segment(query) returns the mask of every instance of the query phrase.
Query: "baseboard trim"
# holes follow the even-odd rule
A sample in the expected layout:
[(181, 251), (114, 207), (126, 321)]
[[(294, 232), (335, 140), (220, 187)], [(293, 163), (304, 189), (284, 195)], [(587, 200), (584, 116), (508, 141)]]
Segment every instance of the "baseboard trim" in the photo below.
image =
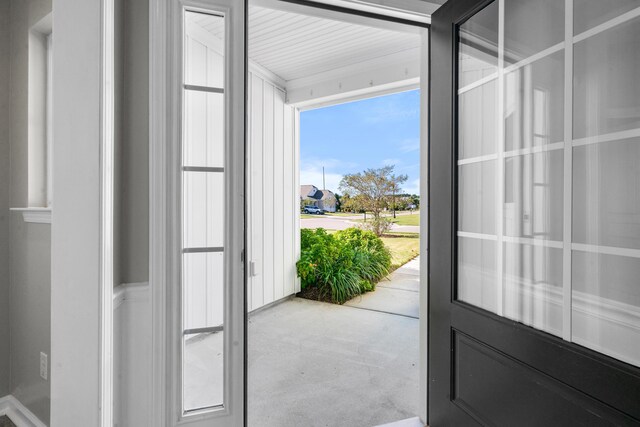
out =
[(4, 415), (8, 416), (17, 427), (46, 427), (46, 425), (41, 421), (18, 400), (12, 395), (8, 395), (0, 398), (0, 416)]

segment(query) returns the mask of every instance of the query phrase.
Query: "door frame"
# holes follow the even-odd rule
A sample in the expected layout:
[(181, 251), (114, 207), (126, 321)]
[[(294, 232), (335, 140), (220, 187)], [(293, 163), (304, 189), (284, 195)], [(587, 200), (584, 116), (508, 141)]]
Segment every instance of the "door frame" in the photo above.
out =
[[(173, 156), (170, 150), (175, 124), (166, 117), (172, 107), (172, 74), (177, 61), (169, 55), (173, 43), (171, 13), (172, 0), (150, 0), (149, 33), (149, 89), (150, 114), (149, 123), (150, 140), (149, 153), (150, 194), (149, 231), (149, 284), (151, 291), (152, 349), (152, 395), (147, 414), (152, 426), (174, 425), (171, 419), (172, 404), (170, 388), (173, 381), (170, 368), (173, 357), (169, 340), (171, 328), (175, 327), (170, 320), (176, 309), (171, 302), (171, 296), (167, 289), (170, 279), (167, 263), (171, 248), (171, 236), (177, 224), (170, 224), (172, 203), (168, 196), (172, 186), (171, 177), (167, 176)], [(430, 28), (430, 18), (425, 13), (425, 7), (437, 8), (441, 0), (435, 2), (392, 0), (381, 2), (374, 0), (359, 1), (345, 0), (277, 0), (323, 9), (420, 26)], [(428, 293), (427, 244), (421, 246), (421, 251), (420, 330), (420, 419), (426, 422), (427, 416), (428, 387), (427, 344), (428, 318), (427, 311)], [(428, 97), (426, 92), (428, 71), (424, 66), (421, 77), (421, 200), (427, 200), (428, 122)], [(244, 356), (242, 423), (246, 425), (247, 397), (247, 321), (246, 296), (247, 274), (245, 265), (244, 288), (241, 293), (245, 303), (244, 322), (244, 342), (240, 343)], [(247, 89), (248, 61), (247, 42), (248, 20), (245, 12), (245, 34), (244, 38), (245, 58), (244, 89), (245, 109), (247, 105)], [(421, 241), (426, 242), (428, 211), (422, 208), (420, 220), (425, 226), (421, 228)], [(247, 139), (247, 118), (245, 117), (244, 145), (242, 149), (246, 151)], [(242, 253), (246, 252), (246, 234), (235, 238), (243, 241)], [(428, 52), (421, 57), (421, 65), (428, 64), (429, 57)], [(244, 0), (244, 8), (248, 10), (249, 0)], [(246, 222), (247, 207), (243, 208)], [(241, 228), (246, 232), (246, 224)], [(246, 178), (246, 164), (244, 172)]]

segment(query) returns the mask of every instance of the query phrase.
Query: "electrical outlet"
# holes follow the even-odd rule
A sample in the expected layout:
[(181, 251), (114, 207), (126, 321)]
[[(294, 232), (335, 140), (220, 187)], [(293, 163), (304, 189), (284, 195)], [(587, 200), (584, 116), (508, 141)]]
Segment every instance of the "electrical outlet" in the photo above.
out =
[(42, 352), (40, 354), (40, 376), (45, 380), (47, 380), (48, 376), (48, 355)]

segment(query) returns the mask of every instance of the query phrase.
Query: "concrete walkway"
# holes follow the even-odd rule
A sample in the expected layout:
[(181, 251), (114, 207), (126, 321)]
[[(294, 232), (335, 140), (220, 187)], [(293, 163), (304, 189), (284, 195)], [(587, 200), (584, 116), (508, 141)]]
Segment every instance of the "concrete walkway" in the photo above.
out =
[(415, 318), (419, 318), (419, 293), (420, 279), (419, 274), (420, 258), (419, 256), (398, 269), (391, 274), (388, 279), (384, 279), (376, 285), (376, 290), (355, 298), (345, 303), (345, 305), (358, 308), (400, 315)]

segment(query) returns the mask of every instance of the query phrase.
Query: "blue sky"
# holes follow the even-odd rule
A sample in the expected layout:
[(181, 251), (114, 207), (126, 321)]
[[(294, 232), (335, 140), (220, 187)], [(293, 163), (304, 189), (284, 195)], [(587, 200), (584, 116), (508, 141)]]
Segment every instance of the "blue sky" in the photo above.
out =
[(322, 167), (325, 167), (327, 189), (340, 193), (339, 182), (344, 174), (360, 172), (368, 168), (377, 168), (387, 165), (395, 165), (395, 174), (407, 174), (409, 179), (403, 186), (404, 191), (411, 194), (419, 194), (419, 175), (420, 95), (418, 90), (411, 91), (301, 112), (300, 137), (300, 184), (312, 184), (322, 188)]

